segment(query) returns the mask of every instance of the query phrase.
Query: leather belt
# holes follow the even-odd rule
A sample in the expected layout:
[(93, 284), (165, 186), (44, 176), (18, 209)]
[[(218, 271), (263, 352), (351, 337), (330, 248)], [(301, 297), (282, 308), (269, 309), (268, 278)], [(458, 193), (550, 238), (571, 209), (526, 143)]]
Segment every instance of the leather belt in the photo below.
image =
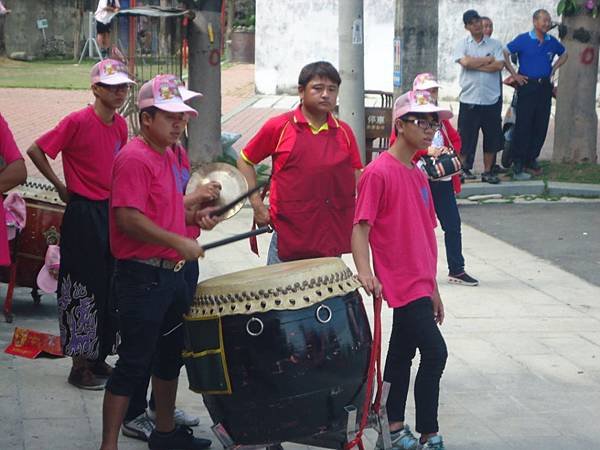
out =
[(542, 78), (528, 78), (528, 81), (532, 81), (540, 84), (545, 83), (550, 83), (550, 78), (544, 77)]
[(148, 259), (143, 259), (145, 260), (137, 259), (132, 259), (132, 261), (144, 264), (163, 269), (172, 270), (175, 272), (179, 272), (183, 268), (185, 264), (185, 260), (181, 260), (176, 262), (174, 261), (158, 258), (152, 258)]

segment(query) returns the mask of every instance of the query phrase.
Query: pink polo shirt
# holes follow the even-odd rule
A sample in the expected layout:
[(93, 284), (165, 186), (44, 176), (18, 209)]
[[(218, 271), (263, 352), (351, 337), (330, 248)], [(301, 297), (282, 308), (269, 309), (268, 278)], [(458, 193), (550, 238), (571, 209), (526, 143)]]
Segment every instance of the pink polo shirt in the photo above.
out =
[(109, 227), (111, 251), (116, 259), (141, 259), (160, 258), (175, 261), (180, 260), (181, 256), (171, 248), (143, 242), (125, 234), (117, 227), (114, 215), (114, 208), (123, 207), (135, 208), (163, 229), (186, 237), (185, 215), (183, 202), (182, 187), (178, 180), (179, 162), (172, 150), (168, 149), (162, 154), (152, 149), (140, 138), (136, 137), (129, 142), (118, 154), (114, 161), (110, 199)]
[(105, 200), (109, 198), (111, 181), (110, 180), (112, 164), (116, 153), (127, 143), (127, 124), (121, 115), (115, 114), (113, 124), (105, 124), (96, 114), (91, 105), (81, 110), (74, 112), (62, 119), (57, 126), (39, 138), (35, 143), (46, 155), (53, 159), (62, 151), (62, 159), (67, 190), (91, 200)]
[(437, 260), (437, 244), (434, 232), (436, 225), (435, 212), (427, 178), (417, 167), (409, 169), (388, 152), (384, 152), (375, 160), (367, 166), (360, 179), (358, 187), (358, 196), (355, 213), (354, 224), (365, 221), (371, 226), (369, 241), (372, 252), (375, 273), (383, 287), (383, 296), (391, 308), (402, 307), (422, 297), (431, 297), (435, 287)]
[[(20, 159), (23, 159), (7, 123), (0, 113), (0, 172), (4, 170), (8, 165)], [(9, 252), (5, 214), (3, 203), (0, 200), (0, 266), (5, 266), (10, 265), (11, 261)]]

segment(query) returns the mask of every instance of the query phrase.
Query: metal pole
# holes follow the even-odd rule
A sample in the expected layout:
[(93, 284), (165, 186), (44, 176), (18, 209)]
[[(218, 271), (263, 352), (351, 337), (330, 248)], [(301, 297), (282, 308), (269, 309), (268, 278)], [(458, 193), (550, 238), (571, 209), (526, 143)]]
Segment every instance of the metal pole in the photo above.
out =
[(365, 162), (365, 121), (364, 98), (364, 46), (363, 31), (364, 25), (363, 0), (339, 0), (339, 70), (342, 80), (339, 96), (339, 115), (341, 119), (349, 124), (355, 134), (363, 163)]
[(189, 139), (188, 144), (188, 154), (193, 168), (205, 163), (212, 161), (222, 153), (221, 136), (221, 88), (220, 45), (221, 33), (220, 27), (221, 19), (221, 0), (203, 0), (202, 5), (202, 10), (195, 10), (195, 18), (188, 26), (189, 62), (189, 88), (204, 93), (203, 99), (195, 99), (190, 102), (199, 112), (198, 118), (191, 119), (188, 124)]

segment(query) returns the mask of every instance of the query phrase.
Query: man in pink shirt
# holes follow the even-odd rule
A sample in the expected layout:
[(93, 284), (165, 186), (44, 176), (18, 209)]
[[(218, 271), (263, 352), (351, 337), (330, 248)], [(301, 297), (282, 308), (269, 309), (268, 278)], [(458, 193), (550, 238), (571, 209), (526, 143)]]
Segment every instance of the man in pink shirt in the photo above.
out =
[(132, 139), (116, 157), (113, 168), (110, 202), (110, 239), (112, 252), (116, 259), (113, 280), (114, 300), (118, 310), (118, 319), (121, 342), (118, 348), (119, 358), (106, 387), (103, 409), (103, 429), (101, 450), (116, 450), (119, 431), (132, 395), (145, 379), (149, 367), (152, 373), (152, 383), (156, 406), (156, 427), (150, 435), (148, 445), (151, 450), (170, 449), (204, 449), (211, 445), (211, 440), (195, 438), (189, 426), (175, 426), (173, 414), (183, 345), (182, 315), (187, 307), (188, 290), (182, 269), (187, 261), (193, 261), (204, 255), (203, 251), (195, 239), (188, 237), (186, 226), (195, 224), (204, 227), (209, 219), (194, 205), (184, 205), (178, 158), (171, 148), (178, 140), (185, 124), (185, 114), (197, 115), (196, 111), (183, 102), (174, 75), (159, 75), (142, 86), (138, 98), (140, 113), (140, 136)]
[[(36, 140), (27, 153), (40, 171), (55, 187), (61, 199), (67, 204), (61, 228), (60, 250), (61, 258), (58, 285), (58, 306), (61, 340), (64, 354), (73, 357), (73, 365), (67, 381), (81, 389), (102, 390), (112, 369), (105, 362), (106, 356), (115, 352), (116, 326), (109, 303), (109, 288), (113, 262), (110, 252), (108, 234), (108, 201), (110, 190), (110, 176), (114, 157), (127, 140), (127, 126), (125, 121), (116, 111), (125, 101), (130, 85), (135, 83), (129, 78), (125, 65), (119, 61), (107, 59), (93, 66), (91, 73), (91, 88), (95, 98), (94, 103), (65, 117), (57, 126)], [(60, 179), (49, 164), (47, 157), (55, 159), (61, 152), (65, 182)]]
[[(26, 168), (23, 159), (8, 125), (0, 113), (0, 193), (5, 194), (3, 193), (26, 181), (27, 176)], [(0, 201), (0, 266), (7, 266), (11, 264), (5, 215), (4, 205)]]
[[(438, 410), (439, 383), (447, 357), (446, 345), (437, 325), (443, 323), (444, 311), (436, 281), (437, 246), (434, 230), (436, 225), (435, 212), (427, 177), (412, 161), (416, 151), (431, 146), (435, 131), (441, 128), (440, 121), (453, 117), (451, 112), (435, 105), (428, 91), (412, 91), (398, 98), (394, 106), (393, 117), (397, 139), (388, 150), (366, 168), (359, 182), (352, 240), (352, 251), (359, 279), (368, 293), (383, 297), (394, 310), (392, 331), (386, 361), (384, 379), (392, 384), (387, 405), (393, 449), (444, 449), (443, 440), (438, 434), (437, 414)], [(405, 423), (405, 408), (410, 378), (410, 367), (418, 347), (421, 360), (415, 383), (416, 429), (421, 434), (420, 443)], [(374, 275), (370, 264), (369, 245), (373, 253)], [(376, 448), (383, 449), (383, 440), (380, 435)]]

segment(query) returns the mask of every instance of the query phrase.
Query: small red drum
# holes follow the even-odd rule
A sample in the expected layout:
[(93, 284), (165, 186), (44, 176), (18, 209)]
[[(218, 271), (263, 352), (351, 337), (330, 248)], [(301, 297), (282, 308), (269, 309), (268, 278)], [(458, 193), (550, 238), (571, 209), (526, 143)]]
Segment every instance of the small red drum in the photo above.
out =
[[(9, 287), (5, 301), (4, 311), (7, 321), (11, 321), (12, 289), (14, 285), (33, 288), (32, 295), (35, 303), (39, 303), (40, 298), (37, 292), (36, 276), (44, 263), (45, 255), (48, 245), (58, 244), (60, 239), (60, 230), (65, 206), (54, 187), (47, 182), (30, 179), (25, 183), (14, 188), (11, 192), (17, 192), (22, 195), (26, 203), (27, 211), (25, 227), (10, 244), (13, 262), (11, 267), (0, 267), (0, 281), (9, 283)], [(11, 278), (11, 270), (16, 272)]]

